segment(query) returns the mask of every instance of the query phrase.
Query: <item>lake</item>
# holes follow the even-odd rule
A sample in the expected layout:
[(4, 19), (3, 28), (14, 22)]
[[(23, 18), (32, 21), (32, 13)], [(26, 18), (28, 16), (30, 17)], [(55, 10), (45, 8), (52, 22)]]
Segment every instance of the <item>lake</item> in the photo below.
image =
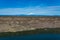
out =
[(4, 37), (0, 37), (0, 40), (60, 40), (60, 34), (32, 34), (34, 35), (30, 35), (20, 36), (14, 36)]

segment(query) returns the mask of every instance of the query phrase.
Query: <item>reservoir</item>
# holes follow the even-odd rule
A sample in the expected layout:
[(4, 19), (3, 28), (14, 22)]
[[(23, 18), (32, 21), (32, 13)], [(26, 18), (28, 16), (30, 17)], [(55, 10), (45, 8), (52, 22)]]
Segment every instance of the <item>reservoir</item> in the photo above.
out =
[(12, 36), (4, 37), (0, 37), (0, 40), (60, 40), (60, 34), (32, 34), (34, 35), (30, 35), (18, 36)]

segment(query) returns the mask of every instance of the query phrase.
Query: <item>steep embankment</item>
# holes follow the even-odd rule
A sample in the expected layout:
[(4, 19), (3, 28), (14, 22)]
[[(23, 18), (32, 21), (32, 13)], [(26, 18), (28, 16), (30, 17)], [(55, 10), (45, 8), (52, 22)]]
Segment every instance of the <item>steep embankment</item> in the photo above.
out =
[(0, 32), (14, 32), (19, 31), (32, 30), (43, 28), (60, 28), (60, 17), (25, 17), (13, 16), (15, 17), (11, 16), (7, 16), (5, 17), (1, 16), (0, 19)]

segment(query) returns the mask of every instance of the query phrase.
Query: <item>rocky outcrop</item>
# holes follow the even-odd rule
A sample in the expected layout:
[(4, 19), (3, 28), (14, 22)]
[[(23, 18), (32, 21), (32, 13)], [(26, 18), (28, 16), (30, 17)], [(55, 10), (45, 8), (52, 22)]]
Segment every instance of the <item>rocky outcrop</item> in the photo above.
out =
[(16, 17), (18, 16), (13, 17), (9, 16), (10, 17), (6, 16), (8, 17), (2, 17), (4, 16), (0, 17), (0, 32), (9, 32), (7, 31), (11, 32), (22, 31), (29, 30), (33, 30), (39, 28), (60, 28), (60, 17)]

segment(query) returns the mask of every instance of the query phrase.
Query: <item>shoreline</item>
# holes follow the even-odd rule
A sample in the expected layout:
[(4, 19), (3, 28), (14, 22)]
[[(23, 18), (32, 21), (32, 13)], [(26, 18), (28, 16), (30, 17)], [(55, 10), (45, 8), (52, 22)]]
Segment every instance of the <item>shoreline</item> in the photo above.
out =
[(33, 30), (23, 31), (11, 32), (0, 32), (0, 37), (4, 37), (15, 36), (22, 36), (27, 35), (40, 34), (49, 34), (47, 33), (52, 34), (50, 33), (55, 34), (60, 34), (60, 30), (59, 32), (60, 28), (42, 28), (40, 29)]

